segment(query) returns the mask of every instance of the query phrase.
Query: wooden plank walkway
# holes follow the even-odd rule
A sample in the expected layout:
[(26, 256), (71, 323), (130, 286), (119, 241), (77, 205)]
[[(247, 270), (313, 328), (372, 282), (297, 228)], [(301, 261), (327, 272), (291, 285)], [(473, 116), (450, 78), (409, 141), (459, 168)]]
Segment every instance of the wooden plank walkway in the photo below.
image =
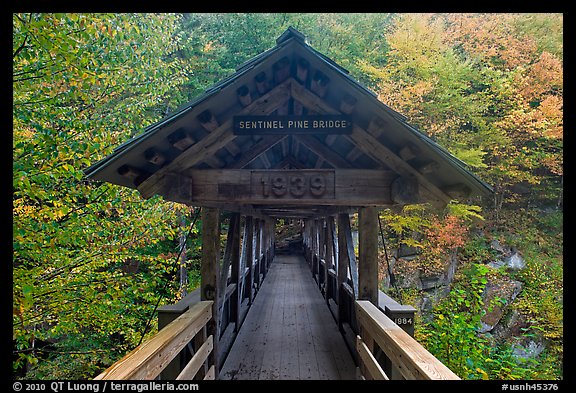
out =
[(277, 255), (243, 324), (220, 373), (220, 380), (254, 380), (355, 379), (356, 367), (334, 320), (319, 290), (303, 257), (298, 255)]

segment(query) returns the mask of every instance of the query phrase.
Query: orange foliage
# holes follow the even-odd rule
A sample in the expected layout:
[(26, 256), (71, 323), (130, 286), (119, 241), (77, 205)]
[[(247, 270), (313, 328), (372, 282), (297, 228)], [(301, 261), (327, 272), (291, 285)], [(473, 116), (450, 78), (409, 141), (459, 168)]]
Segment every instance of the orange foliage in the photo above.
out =
[(453, 215), (449, 215), (441, 220), (437, 217), (432, 217), (431, 224), (425, 232), (427, 243), (422, 256), (429, 267), (437, 271), (443, 269), (448, 257), (451, 252), (465, 244), (466, 236), (468, 229), (463, 223), (461, 219)]
[(502, 69), (510, 70), (523, 65), (531, 63), (537, 55), (537, 45), (535, 41), (526, 37), (520, 36), (513, 31), (513, 20), (517, 16), (513, 14), (448, 14), (446, 18), (449, 24), (447, 32), (448, 39), (455, 45), (459, 45), (467, 52), (473, 56), (488, 62), (493, 66), (497, 66)]

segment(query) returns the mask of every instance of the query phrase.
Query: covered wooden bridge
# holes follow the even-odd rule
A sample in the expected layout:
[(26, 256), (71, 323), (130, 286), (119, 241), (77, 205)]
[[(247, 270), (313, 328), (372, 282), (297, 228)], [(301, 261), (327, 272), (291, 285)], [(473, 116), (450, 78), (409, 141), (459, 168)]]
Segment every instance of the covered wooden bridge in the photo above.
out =
[[(145, 199), (158, 194), (171, 201), (202, 207), (202, 231), (203, 247), (200, 288), (175, 305), (164, 306), (158, 311), (159, 333), (97, 377), (107, 379), (458, 379), (455, 375), (412, 338), (414, 308), (396, 302), (378, 290), (378, 208), (425, 202), (441, 207), (451, 200), (490, 193), (491, 188), (468, 170), (464, 164), (406, 122), (404, 117), (379, 101), (375, 95), (350, 77), (347, 71), (308, 45), (300, 32), (290, 28), (276, 40), (276, 46), (241, 65), (235, 73), (171, 115), (115, 149), (114, 153), (85, 170), (87, 177), (137, 189)], [(276, 249), (275, 222), (279, 218), (299, 223), (303, 240), (282, 253)], [(350, 213), (359, 215), (357, 256), (350, 226)], [(227, 229), (226, 247), (220, 249), (220, 231)]]

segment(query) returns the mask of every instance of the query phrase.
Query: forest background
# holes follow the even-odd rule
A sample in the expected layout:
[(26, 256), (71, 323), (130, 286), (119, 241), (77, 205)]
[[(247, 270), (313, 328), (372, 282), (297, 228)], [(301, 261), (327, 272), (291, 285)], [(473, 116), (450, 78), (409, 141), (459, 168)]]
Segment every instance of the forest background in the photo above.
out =
[[(414, 269), (435, 270), (455, 252), (459, 261), (456, 275), (448, 293), (416, 321), (416, 338), (464, 379), (563, 379), (563, 14), (55, 14), (14, 13), (13, 20), (13, 162), (12, 363), (15, 377), (35, 379), (83, 379), (92, 378), (138, 344), (147, 321), (160, 295), (164, 304), (177, 301), (183, 291), (172, 272), (182, 233), (191, 222), (193, 208), (166, 202), (159, 197), (143, 200), (135, 190), (85, 180), (83, 170), (152, 123), (159, 120), (233, 72), (243, 62), (275, 45), (275, 40), (289, 25), (304, 33), (310, 45), (350, 71), (351, 76), (377, 93), (381, 101), (408, 117), (408, 121), (466, 163), (472, 171), (494, 187), (494, 196), (482, 200), (458, 201), (439, 213), (422, 206), (409, 206), (401, 212), (385, 210), (380, 213), (391, 246), (417, 247), (421, 252)], [(524, 283), (521, 291), (506, 311), (522, 321), (516, 334), (499, 343), (478, 332), (486, 300), (482, 294), (488, 280), (505, 275)], [(520, 252), (527, 266), (519, 271), (489, 268), (487, 264), (495, 258), (495, 244), (505, 244)], [(201, 236), (198, 222), (187, 245), (189, 291), (197, 285)], [(518, 358), (515, 345), (529, 337), (543, 344), (545, 349), (533, 357)], [(418, 298), (418, 288), (391, 288), (383, 277), (381, 288), (406, 300)], [(402, 275), (408, 266), (396, 263), (397, 275)]]

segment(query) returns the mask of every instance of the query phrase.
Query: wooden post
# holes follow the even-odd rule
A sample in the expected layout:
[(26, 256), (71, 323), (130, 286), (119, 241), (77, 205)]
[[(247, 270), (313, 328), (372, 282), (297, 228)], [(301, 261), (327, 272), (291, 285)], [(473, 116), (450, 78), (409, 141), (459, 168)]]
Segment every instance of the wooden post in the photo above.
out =
[(347, 282), (348, 270), (349, 263), (347, 249), (346, 237), (345, 232), (347, 226), (349, 229), (349, 217), (347, 213), (342, 213), (338, 215), (337, 222), (338, 229), (337, 233), (338, 239), (338, 249), (337, 272), (337, 285), (338, 307), (338, 319), (339, 327), (342, 328), (342, 323), (344, 322), (344, 318), (347, 312), (345, 306), (345, 302), (346, 302), (344, 290), (342, 285)]
[(256, 290), (259, 291), (261, 283), (260, 278), (260, 268), (261, 250), (262, 220), (256, 218), (254, 228), (256, 239), (255, 247), (254, 251), (255, 263), (254, 268), (255, 278)]
[(331, 293), (331, 278), (329, 275), (329, 271), (332, 267), (333, 255), (333, 240), (332, 236), (333, 222), (333, 217), (326, 217), (326, 230), (325, 241), (326, 245), (325, 264), (325, 300), (328, 305)]
[(240, 323), (240, 310), (242, 298), (241, 287), (241, 282), (242, 276), (241, 271), (240, 248), (240, 213), (234, 213), (230, 219), (230, 225), (233, 230), (232, 236), (231, 265), (232, 266), (231, 273), (231, 282), (236, 284), (236, 290), (230, 300), (230, 307), (231, 311), (230, 320), (235, 323), (235, 332), (238, 332)]
[[(323, 218), (318, 220), (318, 236), (319, 240), (318, 255), (318, 285), (321, 292), (325, 295), (326, 281), (326, 236), (325, 221)], [(324, 266), (322, 266), (322, 261), (324, 261)]]
[(220, 239), (219, 210), (215, 208), (202, 208), (202, 246), (201, 269), (201, 300), (210, 300), (214, 301), (212, 310), (213, 318), (207, 325), (207, 335), (214, 335), (214, 348), (209, 359), (209, 364), (214, 364), (217, 380), (219, 369), (218, 348), (219, 336), (218, 338), (219, 327), (219, 307), (218, 303), (219, 295), (218, 281), (219, 275), (220, 251), (219, 247)]
[(358, 299), (371, 301), (378, 308), (378, 213), (377, 209), (373, 207), (359, 208), (359, 290)]
[(273, 219), (270, 223), (270, 256), (268, 266), (272, 263), (275, 257), (275, 233), (276, 223)]
[(311, 270), (312, 266), (310, 260), (310, 220), (305, 220), (304, 222), (303, 237), (303, 242), (305, 258)]
[(320, 243), (319, 245), (320, 240), (319, 233), (320, 223), (318, 219), (314, 219), (313, 230), (313, 246), (314, 244), (313, 250), (314, 270), (314, 274), (316, 274), (316, 282), (319, 283), (320, 251)]
[(263, 277), (263, 281), (266, 277), (267, 271), (268, 258), (269, 244), (269, 222), (270, 221), (266, 220), (262, 222), (262, 255), (263, 253), (261, 264), (261, 270)]
[(245, 233), (246, 241), (246, 260), (247, 266), (249, 270), (246, 285), (248, 301), (248, 305), (252, 305), (253, 295), (253, 284), (254, 280), (253, 275), (254, 271), (253, 266), (254, 256), (254, 224), (252, 216), (246, 216), (246, 229)]

